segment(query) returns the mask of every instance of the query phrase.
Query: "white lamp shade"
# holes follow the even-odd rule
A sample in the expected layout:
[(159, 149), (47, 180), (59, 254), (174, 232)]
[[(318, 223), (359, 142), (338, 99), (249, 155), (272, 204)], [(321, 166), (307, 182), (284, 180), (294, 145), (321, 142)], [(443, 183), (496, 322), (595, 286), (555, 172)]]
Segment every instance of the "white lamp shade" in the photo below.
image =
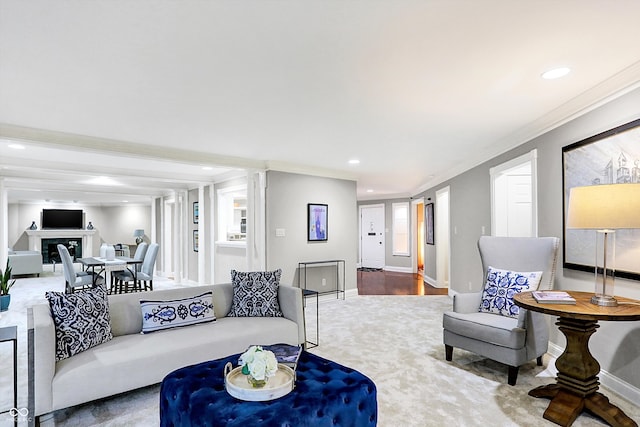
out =
[(571, 188), (570, 193), (567, 220), (567, 227), (575, 229), (615, 229), (640, 228), (640, 184), (629, 183), (621, 184), (597, 185)]

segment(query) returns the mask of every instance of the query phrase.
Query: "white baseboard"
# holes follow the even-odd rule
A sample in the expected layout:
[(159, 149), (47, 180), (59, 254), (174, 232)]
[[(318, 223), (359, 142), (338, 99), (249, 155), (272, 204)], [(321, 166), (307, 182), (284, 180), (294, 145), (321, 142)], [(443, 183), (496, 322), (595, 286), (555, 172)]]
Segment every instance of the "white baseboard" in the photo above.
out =
[[(640, 389), (603, 370), (601, 370), (598, 376), (601, 384), (630, 402), (636, 402), (640, 401)], [(564, 348), (550, 342), (549, 343), (548, 353), (554, 358), (548, 363), (555, 363), (555, 360), (563, 353)]]
[(426, 283), (434, 287), (436, 287), (437, 283), (437, 280), (425, 274), (423, 274), (423, 279), (424, 283)]
[(413, 273), (413, 271), (412, 267), (401, 267), (389, 266), (385, 266), (383, 269), (386, 271), (396, 272), (405, 273)]

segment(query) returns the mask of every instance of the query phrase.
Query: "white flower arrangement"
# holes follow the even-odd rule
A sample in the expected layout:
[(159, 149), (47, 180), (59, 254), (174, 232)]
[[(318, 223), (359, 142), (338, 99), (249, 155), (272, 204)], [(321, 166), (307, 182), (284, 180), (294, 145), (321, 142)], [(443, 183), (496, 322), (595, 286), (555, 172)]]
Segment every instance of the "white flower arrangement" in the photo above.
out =
[(242, 367), (242, 373), (245, 375), (251, 375), (256, 380), (262, 381), (275, 375), (278, 369), (278, 365), (277, 360), (273, 352), (267, 350), (263, 350), (261, 346), (251, 346), (247, 351), (240, 356), (239, 363)]

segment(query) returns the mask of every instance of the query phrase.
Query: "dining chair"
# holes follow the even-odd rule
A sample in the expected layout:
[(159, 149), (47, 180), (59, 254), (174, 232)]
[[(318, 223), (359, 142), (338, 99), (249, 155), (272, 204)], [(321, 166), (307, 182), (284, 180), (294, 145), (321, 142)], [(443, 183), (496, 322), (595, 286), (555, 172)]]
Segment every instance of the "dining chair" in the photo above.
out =
[[(111, 274), (111, 293), (122, 293), (123, 290), (122, 287), (129, 279), (127, 278), (132, 277), (130, 269), (125, 269), (120, 271), (116, 271)], [(143, 261), (147, 250), (148, 244), (144, 242), (137, 246), (133, 259), (137, 261)], [(136, 274), (140, 271), (142, 263), (133, 265), (136, 270)]]
[[(143, 242), (140, 246), (145, 245), (140, 255), (143, 259), (143, 263), (136, 266), (136, 271), (137, 281), (131, 272), (126, 270), (115, 273), (116, 287), (118, 292), (123, 292), (149, 290), (153, 290), (153, 274), (159, 247), (158, 243), (153, 243), (146, 247), (147, 244)], [(139, 255), (137, 249), (134, 258)]]
[[(77, 290), (83, 290), (92, 287), (94, 283), (94, 277), (91, 273), (82, 271), (83, 272), (76, 272), (73, 263), (73, 261), (67, 248), (63, 244), (58, 244), (57, 247), (63, 266), (63, 272), (65, 279), (65, 292), (69, 294), (74, 292)], [(102, 278), (101, 276), (96, 279), (96, 284), (102, 283)]]

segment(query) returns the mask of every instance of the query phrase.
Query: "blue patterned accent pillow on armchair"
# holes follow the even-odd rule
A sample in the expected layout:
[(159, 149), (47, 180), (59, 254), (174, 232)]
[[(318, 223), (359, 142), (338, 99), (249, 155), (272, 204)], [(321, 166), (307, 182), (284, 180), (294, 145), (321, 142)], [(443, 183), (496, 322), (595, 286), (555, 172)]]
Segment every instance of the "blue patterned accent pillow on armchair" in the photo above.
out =
[(517, 318), (519, 314), (519, 307), (514, 303), (513, 299), (514, 295), (520, 292), (534, 290), (538, 288), (542, 275), (543, 271), (533, 272), (515, 272), (507, 270), (497, 269), (489, 266), (487, 272), (487, 280), (482, 295), (482, 299), (479, 311)]
[(59, 361), (67, 358), (112, 339), (107, 292), (103, 284), (89, 290), (69, 294), (51, 291), (44, 293), (49, 304), (55, 326), (56, 342), (55, 359)]
[(281, 268), (274, 271), (250, 272), (240, 272), (235, 270), (231, 270), (231, 275), (233, 286), (233, 297), (231, 309), (227, 316), (232, 317), (283, 317), (278, 300), (278, 290), (281, 273)]

